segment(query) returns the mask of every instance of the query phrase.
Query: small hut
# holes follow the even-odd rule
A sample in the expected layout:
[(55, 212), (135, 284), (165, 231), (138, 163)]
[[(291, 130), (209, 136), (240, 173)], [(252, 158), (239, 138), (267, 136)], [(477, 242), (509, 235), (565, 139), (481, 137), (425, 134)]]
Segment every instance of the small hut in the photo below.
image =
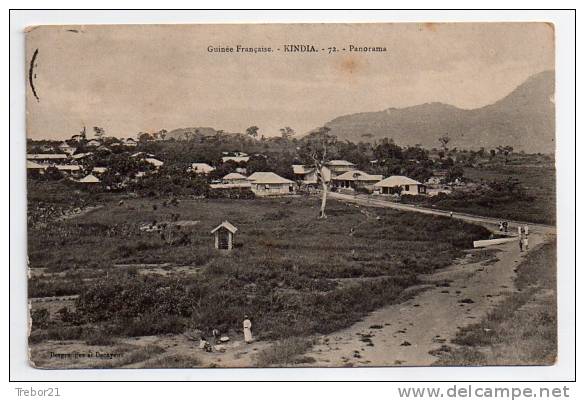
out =
[(230, 250), (233, 248), (233, 237), (237, 230), (237, 228), (227, 221), (225, 221), (211, 231), (211, 234), (214, 234), (215, 238), (215, 249)]

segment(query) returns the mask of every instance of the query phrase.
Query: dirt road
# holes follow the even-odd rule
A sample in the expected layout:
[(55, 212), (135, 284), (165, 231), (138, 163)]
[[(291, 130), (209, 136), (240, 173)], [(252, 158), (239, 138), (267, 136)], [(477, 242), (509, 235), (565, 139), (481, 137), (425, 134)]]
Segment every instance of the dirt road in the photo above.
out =
[[(427, 284), (427, 290), (420, 293), (409, 301), (379, 309), (351, 327), (318, 339), (318, 343), (306, 355), (316, 360), (309, 366), (427, 366), (436, 361), (442, 347), (448, 347), (459, 328), (478, 322), (496, 304), (514, 289), (513, 281), (516, 268), (528, 252), (520, 252), (517, 242), (497, 245), (496, 260), (471, 263), (464, 259), (449, 267), (431, 275), (421, 277)], [(369, 206), (387, 207), (433, 214), (446, 215), (450, 212), (425, 209), (382, 201), (359, 198), (338, 194), (332, 197)], [(554, 233), (554, 227), (531, 225), (530, 250), (551, 238)], [(497, 219), (455, 213), (453, 217), (486, 225), (493, 229), (498, 223)], [(450, 283), (448, 287), (436, 285), (446, 281)]]
[[(386, 207), (398, 210), (413, 212), (436, 215), (449, 217), (452, 212), (451, 217), (474, 223), (479, 223), (497, 226), (502, 219), (481, 216), (464, 213), (433, 209), (412, 205), (399, 203), (366, 195), (351, 195), (331, 192), (327, 195), (334, 199), (350, 202), (365, 206), (376, 207)], [(553, 234), (557, 231), (554, 226), (524, 222), (507, 220), (513, 233), (519, 224), (523, 225), (528, 224), (533, 229), (540, 233)]]

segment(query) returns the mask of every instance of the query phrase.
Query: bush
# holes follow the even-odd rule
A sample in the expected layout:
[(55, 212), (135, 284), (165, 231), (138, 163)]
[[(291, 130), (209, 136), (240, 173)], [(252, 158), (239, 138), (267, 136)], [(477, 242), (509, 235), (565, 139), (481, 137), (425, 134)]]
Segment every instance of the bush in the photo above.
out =
[(32, 330), (39, 329), (43, 329), (48, 327), (49, 323), (49, 318), (50, 316), (48, 310), (44, 308), (40, 308), (42, 309), (33, 310), (31, 313), (32, 326)]
[(249, 188), (211, 188), (208, 193), (208, 198), (213, 199), (254, 199), (255, 195), (253, 191)]
[(256, 357), (256, 366), (260, 367), (279, 366), (284, 366), (306, 362), (299, 358), (299, 355), (305, 352), (312, 347), (313, 343), (311, 340), (300, 338), (287, 338), (278, 342), (270, 347), (259, 352)]

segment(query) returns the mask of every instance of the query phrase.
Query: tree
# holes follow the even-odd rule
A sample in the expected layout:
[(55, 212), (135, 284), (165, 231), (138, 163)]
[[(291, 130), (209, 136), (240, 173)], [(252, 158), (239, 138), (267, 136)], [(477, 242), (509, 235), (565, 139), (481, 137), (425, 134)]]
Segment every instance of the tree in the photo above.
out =
[(303, 139), (303, 143), (299, 150), (299, 156), (303, 163), (314, 167), (318, 180), (321, 184), (322, 188), (322, 197), (319, 218), (323, 219), (327, 217), (325, 211), (327, 199), (328, 185), (324, 176), (324, 170), (326, 162), (332, 158), (334, 158), (337, 151), (337, 138), (333, 135), (329, 134), (330, 128), (326, 127), (321, 127)]
[(105, 135), (105, 131), (104, 129), (100, 127), (95, 126), (93, 127), (94, 133), (94, 135), (99, 138), (103, 137)]
[(280, 131), (281, 137), (286, 140), (288, 140), (292, 138), (295, 134), (295, 130), (290, 127), (286, 126), (288, 127), (281, 128)]
[(454, 166), (450, 168), (447, 170), (446, 181), (450, 183), (455, 181), (458, 179), (463, 179), (464, 173), (464, 171), (462, 167), (458, 166)]
[(166, 138), (168, 132), (166, 129), (162, 129), (152, 135), (155, 137), (153, 138), (163, 140)]
[(142, 143), (144, 143), (150, 141), (154, 139), (152, 135), (148, 133), (144, 132), (138, 134), (138, 141)]
[(444, 151), (447, 151), (447, 146), (450, 141), (450, 138), (448, 134), (445, 134), (438, 139), (441, 144), (441, 148), (442, 147)]
[(86, 132), (86, 126), (83, 126), (82, 130), (80, 131), (80, 135), (83, 140), (86, 140), (87, 139)]
[(255, 138), (259, 135), (258, 134), (259, 127), (255, 126), (251, 126), (246, 129), (246, 134), (254, 138)]
[(403, 158), (402, 150), (400, 146), (396, 145), (393, 140), (394, 139), (383, 138), (380, 142), (376, 144), (373, 151), (375, 156), (381, 164), (385, 164), (386, 161), (394, 159), (399, 160)]

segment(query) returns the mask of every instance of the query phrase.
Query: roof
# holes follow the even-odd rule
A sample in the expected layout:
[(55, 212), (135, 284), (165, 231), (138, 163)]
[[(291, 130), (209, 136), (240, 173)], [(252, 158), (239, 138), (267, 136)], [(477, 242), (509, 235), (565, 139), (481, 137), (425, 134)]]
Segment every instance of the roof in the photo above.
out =
[(130, 157), (134, 157), (143, 156), (154, 157), (155, 155), (150, 153), (140, 152), (135, 152), (137, 153), (133, 153)]
[(387, 178), (378, 182), (373, 186), (380, 187), (393, 187), (405, 185), (422, 185), (421, 183), (415, 180), (405, 176), (391, 176)]
[(43, 169), (47, 168), (47, 166), (36, 163), (29, 160), (27, 160), (27, 169)]
[(26, 158), (31, 160), (44, 159), (64, 159), (68, 158), (68, 154), (27, 154)]
[(257, 184), (291, 184), (294, 182), (278, 175), (272, 172), (256, 172), (249, 176), (248, 180), (252, 181)]
[(80, 159), (94, 154), (91, 152), (86, 152), (88, 153), (83, 153), (75, 154), (71, 156), (74, 159)]
[(233, 161), (238, 163), (239, 162), (245, 162), (249, 161), (250, 157), (246, 156), (226, 156), (222, 157), (222, 162)]
[(81, 170), (81, 167), (78, 165), (56, 165), (52, 167), (54, 167), (58, 169), (58, 170), (69, 171), (76, 171)]
[(371, 175), (362, 171), (358, 170), (351, 170), (353, 171), (348, 171), (340, 175), (333, 178), (333, 180), (361, 181), (379, 181), (384, 177), (381, 175)]
[(214, 228), (211, 232), (212, 235), (214, 233), (221, 228), (224, 228), (231, 232), (233, 234), (238, 230), (237, 228), (227, 221), (223, 221), (220, 225)]
[(355, 166), (355, 164), (345, 160), (332, 160), (328, 162), (327, 161), (326, 165), (331, 166)]
[(196, 171), (208, 172), (216, 170), (215, 169), (215, 168), (206, 163), (192, 163), (191, 166), (192, 169)]
[(163, 165), (164, 163), (161, 161), (157, 159), (151, 158), (145, 158), (144, 160), (149, 163), (155, 166), (155, 167), (159, 167)]
[(247, 177), (241, 174), (237, 173), (230, 173), (223, 177), (224, 180), (247, 180)]
[(95, 167), (91, 170), (97, 173), (104, 173), (109, 169), (106, 167)]
[(305, 174), (310, 171), (311, 171), (311, 169), (307, 169), (304, 165), (292, 165), (294, 175), (295, 174)]
[(65, 142), (63, 142), (57, 147), (62, 148), (72, 148), (74, 147)]
[(101, 182), (98, 178), (91, 174), (89, 174), (89, 175), (79, 180), (78, 181), (78, 182), (83, 183), (97, 183)]
[[(309, 174), (315, 173), (316, 169), (313, 167), (307, 167), (303, 165), (292, 165), (293, 169), (293, 173), (297, 175), (304, 175), (303, 179), (305, 183), (317, 183), (318, 179), (316, 175), (309, 178), (308, 177)], [(324, 166), (321, 170), (322, 175), (325, 181), (328, 182), (331, 180), (331, 170)]]
[(241, 182), (239, 183), (233, 183), (229, 184), (221, 183), (210, 184), (210, 188), (215, 189), (220, 189), (241, 188), (249, 188), (251, 187), (251, 183), (247, 182)]

